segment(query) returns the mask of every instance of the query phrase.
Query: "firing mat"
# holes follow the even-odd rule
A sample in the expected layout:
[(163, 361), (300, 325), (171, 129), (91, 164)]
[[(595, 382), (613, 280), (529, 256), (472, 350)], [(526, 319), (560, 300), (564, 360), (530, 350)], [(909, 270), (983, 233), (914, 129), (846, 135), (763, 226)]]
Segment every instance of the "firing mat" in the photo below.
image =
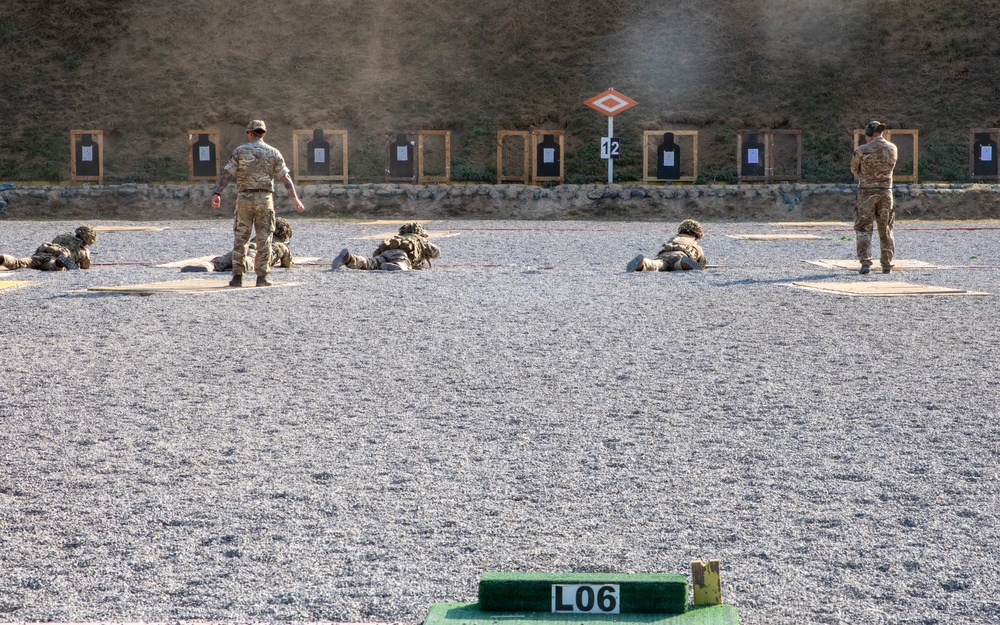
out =
[[(851, 260), (847, 259), (821, 259), (819, 260), (810, 260), (804, 261), (810, 264), (830, 269), (844, 269), (856, 273), (860, 271), (861, 267), (860, 261), (855, 259)], [(893, 262), (893, 271), (902, 270), (927, 269), (934, 269), (938, 266), (923, 261), (908, 259), (895, 259)], [(880, 273), (881, 269), (879, 263), (875, 262), (872, 267), (872, 273)]]
[(784, 233), (782, 234), (742, 234), (724, 235), (730, 238), (751, 241), (764, 241), (787, 240), (819, 240), (825, 238), (814, 234)]
[(29, 283), (32, 281), (18, 280), (0, 280), (0, 291), (5, 290), (12, 289)]
[[(102, 292), (126, 294), (151, 295), (158, 293), (182, 293), (187, 294), (225, 291), (230, 292), (240, 291), (244, 289), (255, 289), (253, 274), (248, 276), (242, 289), (229, 286), (229, 279), (197, 279), (161, 282), (120, 286), (102, 286), (88, 287), (87, 292)], [(272, 287), (260, 287), (264, 289), (270, 289), (281, 287), (298, 285), (298, 282), (276, 282)]]
[[(385, 233), (352, 237), (353, 239), (360, 240), (379, 240), (390, 239), (393, 237), (398, 235), (398, 231), (391, 233)], [(460, 233), (454, 232), (454, 233), (446, 231), (427, 231), (430, 239), (444, 238), (456, 236)]]
[(815, 282), (811, 283), (795, 282), (790, 284), (796, 287), (841, 295), (856, 296), (872, 296), (877, 297), (900, 296), (958, 295), (973, 295), (980, 296), (991, 295), (990, 293), (970, 291), (964, 289), (898, 282), (864, 281), (862, 282), (839, 283), (833, 282)]
[(93, 228), (99, 232), (120, 232), (143, 231), (161, 231), (169, 229), (164, 226), (96, 226)]
[[(176, 261), (154, 265), (159, 268), (180, 268), (189, 265), (201, 265), (210, 264), (212, 259), (219, 255), (211, 255)], [(320, 261), (320, 257), (293, 257), (292, 261), (293, 265), (307, 265), (316, 264)]]

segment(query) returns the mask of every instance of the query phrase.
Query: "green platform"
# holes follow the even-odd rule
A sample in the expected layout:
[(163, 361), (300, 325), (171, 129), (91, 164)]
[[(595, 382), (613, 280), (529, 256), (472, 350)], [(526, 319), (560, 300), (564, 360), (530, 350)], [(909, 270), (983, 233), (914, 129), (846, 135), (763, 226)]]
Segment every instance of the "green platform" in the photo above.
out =
[(660, 614), (683, 613), (687, 609), (688, 591), (687, 579), (684, 575), (674, 574), (542, 573), (516, 573), (493, 572), (482, 574), (478, 590), (479, 608), (486, 611), (525, 612), (551, 612), (553, 591), (552, 584), (615, 584), (621, 587), (620, 607), (622, 613), (639, 613)]
[[(601, 625), (613, 623), (647, 625), (738, 625), (737, 611), (733, 605), (690, 606), (685, 613), (671, 614), (628, 613), (609, 615), (575, 614), (555, 614), (548, 612), (501, 612), (481, 610), (478, 603), (439, 603), (432, 604), (423, 625), (500, 625), (506, 623), (515, 623), (519, 625)], [(602, 576), (602, 580), (607, 580), (608, 576)]]

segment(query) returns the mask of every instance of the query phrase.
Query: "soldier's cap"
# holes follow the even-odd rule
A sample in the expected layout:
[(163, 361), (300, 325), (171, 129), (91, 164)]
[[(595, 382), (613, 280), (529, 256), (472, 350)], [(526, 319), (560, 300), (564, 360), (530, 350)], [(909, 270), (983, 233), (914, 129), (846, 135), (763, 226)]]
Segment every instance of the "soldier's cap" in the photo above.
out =
[(252, 120), (247, 127), (247, 132), (255, 132), (259, 134), (263, 134), (267, 132), (266, 126), (264, 120)]
[(865, 129), (865, 136), (871, 136), (878, 132), (882, 132), (886, 130), (886, 125), (881, 122), (876, 120), (871, 120), (867, 125)]

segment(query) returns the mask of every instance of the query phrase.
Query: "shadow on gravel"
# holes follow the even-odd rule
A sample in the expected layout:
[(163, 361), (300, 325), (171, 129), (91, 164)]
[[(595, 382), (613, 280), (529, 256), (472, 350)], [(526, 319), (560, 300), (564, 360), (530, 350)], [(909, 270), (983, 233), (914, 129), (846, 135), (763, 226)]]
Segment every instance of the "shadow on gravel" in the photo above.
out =
[(787, 276), (768, 280), (760, 280), (751, 278), (720, 283), (712, 285), (718, 287), (722, 287), (743, 285), (766, 284), (773, 284), (808, 281), (818, 281), (831, 278), (842, 277), (844, 273), (834, 273), (819, 275), (812, 275), (795, 278)]

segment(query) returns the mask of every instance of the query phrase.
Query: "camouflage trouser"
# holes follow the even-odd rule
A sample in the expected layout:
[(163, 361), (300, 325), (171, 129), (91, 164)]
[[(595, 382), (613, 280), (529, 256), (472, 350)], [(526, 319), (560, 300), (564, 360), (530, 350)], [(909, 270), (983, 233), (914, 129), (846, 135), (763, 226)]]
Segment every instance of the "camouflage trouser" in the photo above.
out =
[(893, 234), (894, 216), (893, 198), (891, 189), (859, 189), (855, 213), (856, 250), (859, 261), (871, 263), (871, 248), (873, 228), (873, 223), (877, 223), (880, 245), (880, 261), (883, 268), (889, 267), (892, 262), (895, 250)]
[(237, 197), (234, 221), (234, 241), (232, 262), (233, 276), (241, 276), (245, 271), (248, 244), (255, 229), (258, 252), (254, 260), (254, 271), (259, 276), (267, 275), (270, 269), (270, 252), (275, 222), (272, 193), (256, 192), (252, 193), (240, 192)]
[(28, 268), (32, 259), (30, 257), (26, 258), (17, 258), (10, 255), (0, 254), (0, 266), (8, 270), (17, 270), (19, 269)]
[(350, 262), (345, 262), (344, 266), (352, 269), (371, 270), (386, 270), (388, 265), (393, 265), (403, 270), (411, 270), (412, 266), (409, 258), (403, 250), (397, 249), (389, 249), (371, 258), (362, 257), (352, 254)]
[(18, 258), (8, 255), (0, 254), (0, 265), (8, 270), (29, 269), (48, 271), (60, 271), (66, 269), (58, 263), (56, 257), (47, 255), (37, 254), (30, 257)]
[[(215, 257), (210, 261), (213, 267), (215, 272), (225, 272), (230, 271), (233, 267), (233, 253), (231, 252), (224, 255)], [(247, 250), (244, 260), (244, 273), (250, 271), (254, 266), (256, 255), (256, 250), (252, 248)]]
[(651, 259), (648, 258), (644, 259), (644, 271), (676, 271), (685, 269), (681, 265), (681, 260), (687, 257), (683, 252), (675, 251), (659, 255), (655, 258)]

